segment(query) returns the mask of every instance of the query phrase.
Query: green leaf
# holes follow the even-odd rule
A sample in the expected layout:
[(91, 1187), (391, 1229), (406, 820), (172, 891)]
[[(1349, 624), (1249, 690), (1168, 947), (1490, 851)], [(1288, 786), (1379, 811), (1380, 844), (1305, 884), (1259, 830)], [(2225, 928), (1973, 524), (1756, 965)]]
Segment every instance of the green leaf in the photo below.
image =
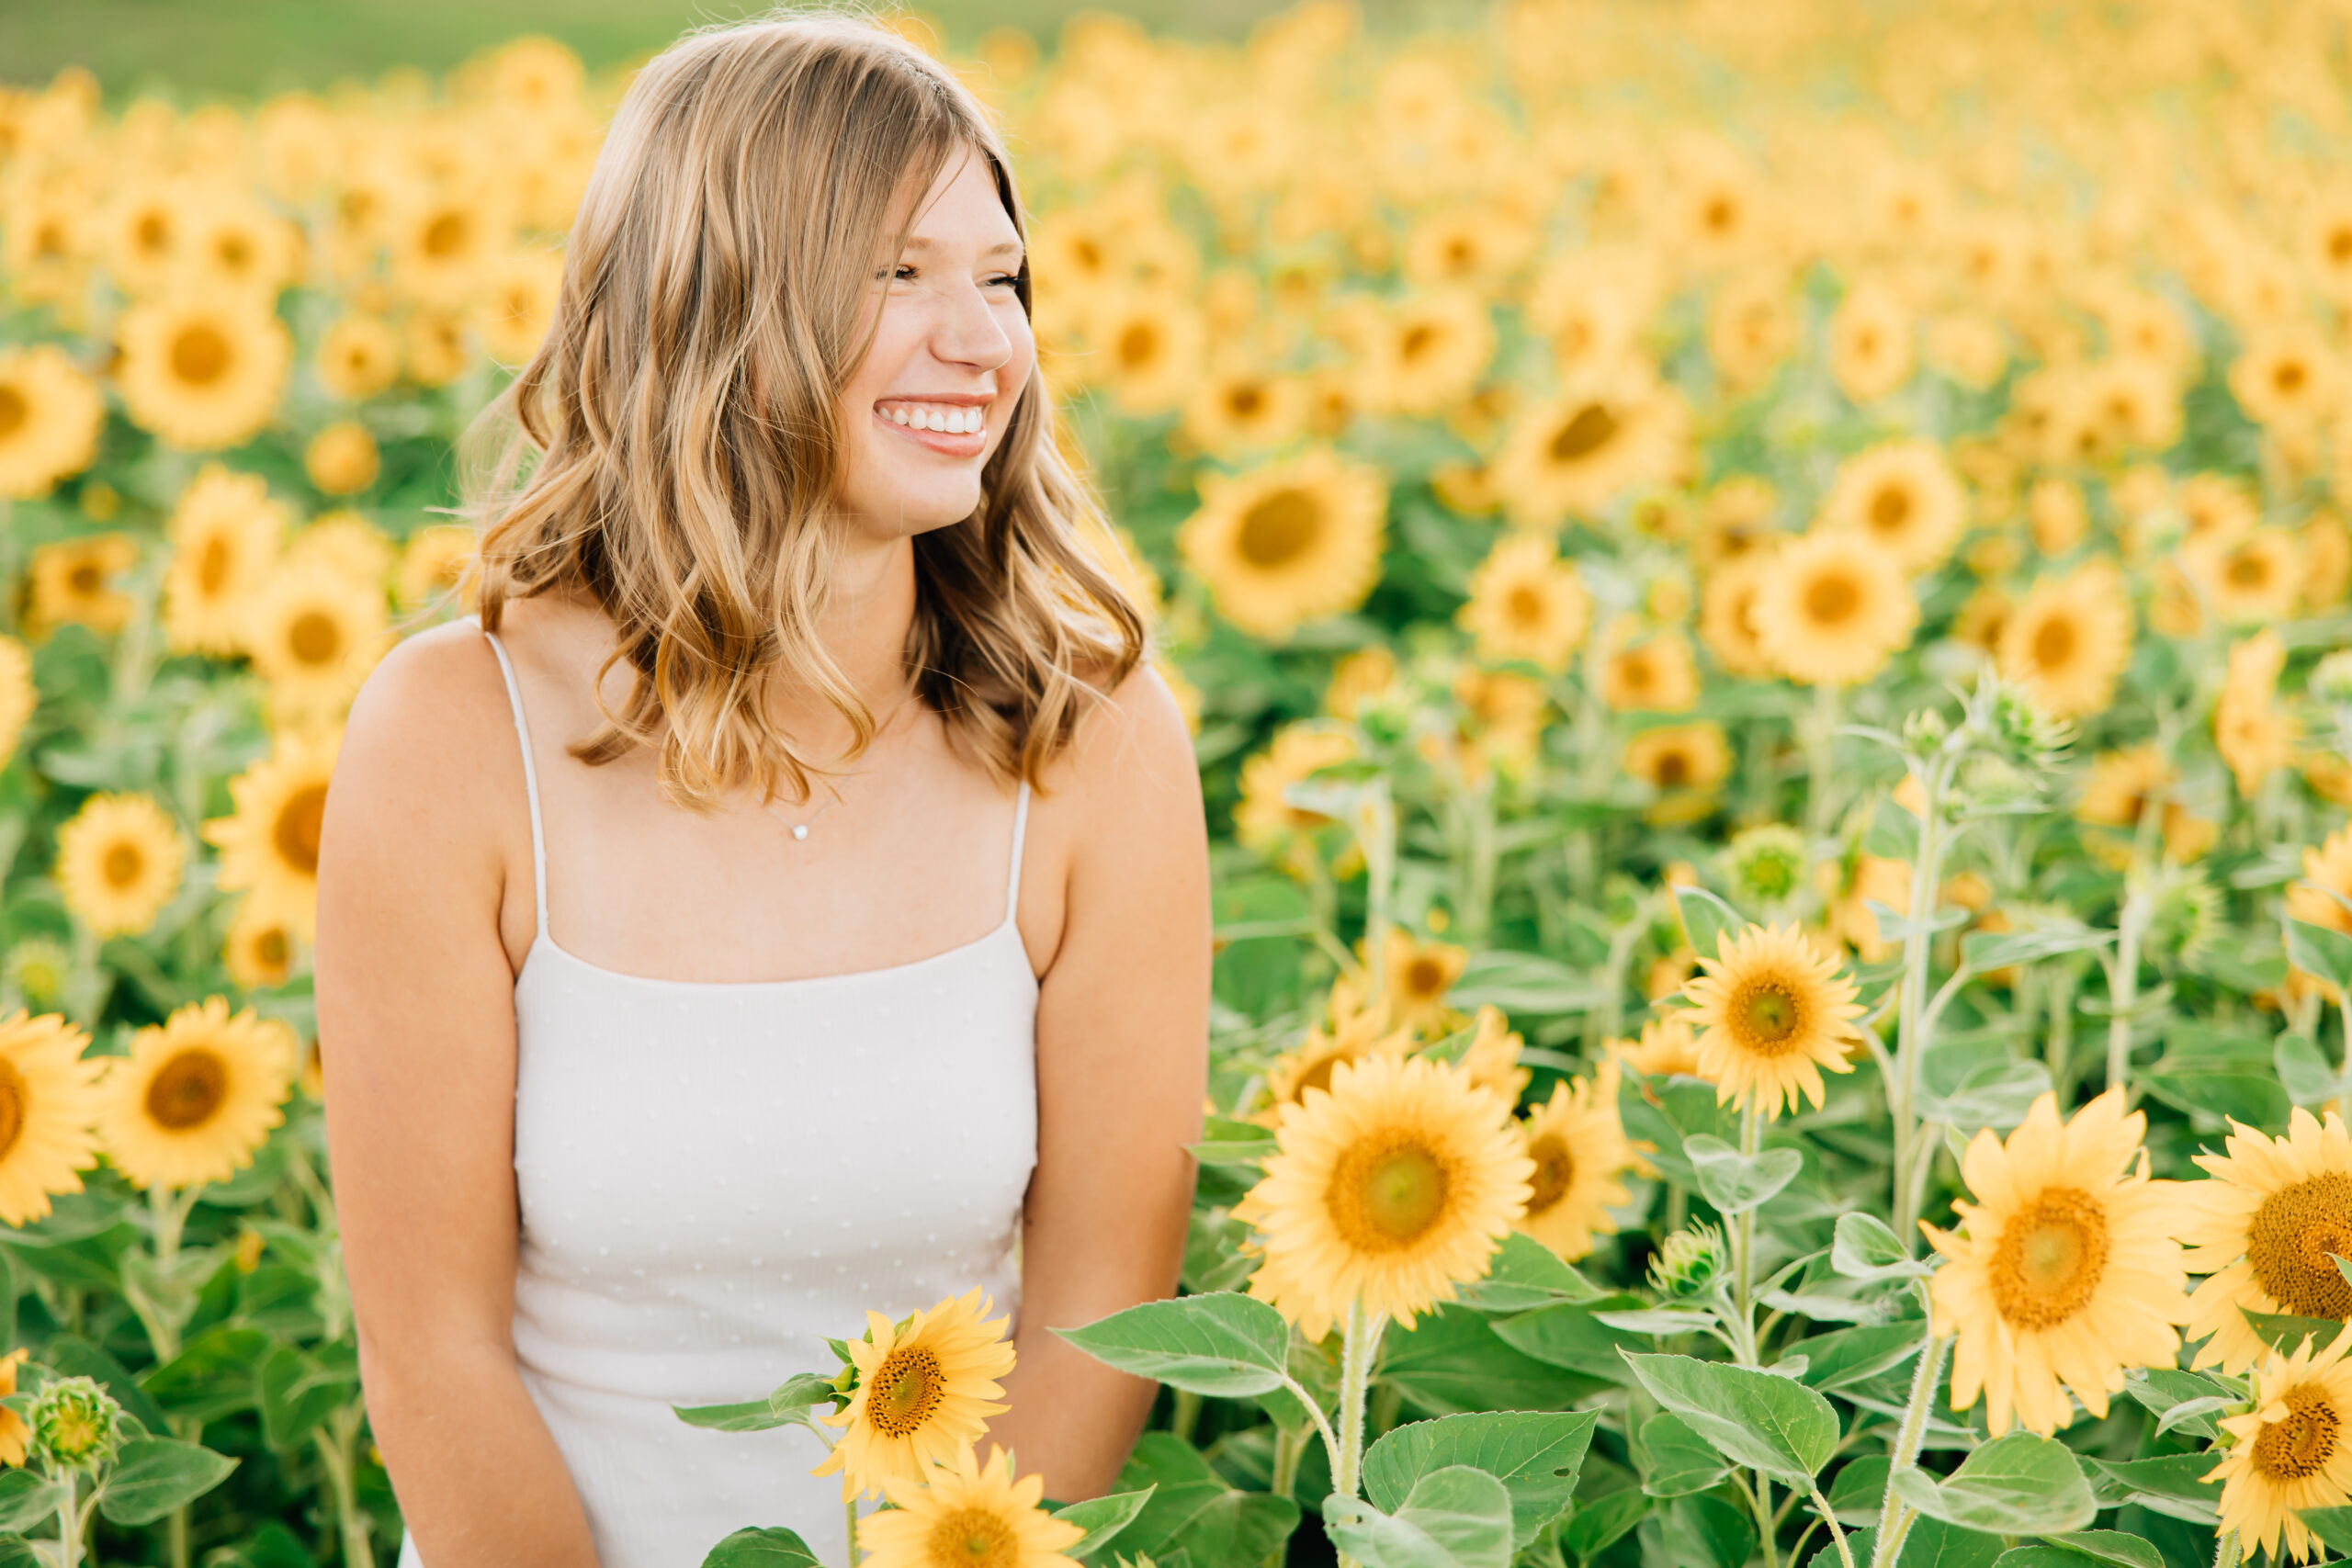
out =
[(119, 1525), (138, 1526), (154, 1522), (214, 1488), (241, 1462), (195, 1444), (167, 1438), (146, 1438), (126, 1440), (98, 1495), (98, 1511), (108, 1520)]
[(1973, 973), (1983, 973), (2041, 958), (2090, 950), (2113, 942), (2116, 932), (2091, 928), (2077, 921), (2059, 921), (2034, 930), (2005, 932), (1971, 932), (1962, 938), (1962, 966)]
[(1888, 1455), (1871, 1454), (1854, 1458), (1840, 1467), (1826, 1493), (1826, 1500), (1836, 1517), (1850, 1525), (1865, 1525), (1874, 1522), (1883, 1506), (1886, 1481), (1891, 1466)]
[(1908, 1360), (1923, 1345), (1923, 1325), (1913, 1322), (1852, 1327), (1810, 1337), (1799, 1342), (1808, 1362), (1800, 1381), (1826, 1393), (1866, 1381)]
[(728, 1536), (707, 1554), (702, 1568), (821, 1568), (818, 1559), (797, 1534), (786, 1528), (743, 1528)]
[(1794, 1483), (1811, 1481), (1834, 1452), (1839, 1431), (1837, 1415), (1823, 1395), (1790, 1379), (1684, 1356), (1627, 1354), (1623, 1357), (1645, 1389), (1734, 1461)]
[(1562, 1548), (1580, 1562), (1589, 1562), (1637, 1526), (1650, 1509), (1650, 1498), (1637, 1489), (1627, 1488), (1580, 1503), (1558, 1535)]
[(1474, 953), (1449, 994), (1452, 1004), (1466, 1010), (1491, 1004), (1513, 1019), (1584, 1012), (1601, 1004), (1604, 991), (1592, 974), (1537, 954), (1518, 952), (1485, 951)]
[(2339, 1555), (2352, 1555), (2352, 1506), (2338, 1506), (2301, 1510), (2298, 1515), (2301, 1521), (2319, 1540)]
[(2265, 1314), (2241, 1306), (2240, 1310), (2255, 1332), (2267, 1344), (2282, 1354), (2292, 1355), (2308, 1337), (2315, 1348), (2324, 1347), (2343, 1331), (2345, 1325), (2339, 1320), (2287, 1314)]
[(1801, 1171), (1804, 1158), (1798, 1150), (1782, 1147), (1764, 1150), (1749, 1157), (1722, 1139), (1700, 1134), (1685, 1139), (1684, 1151), (1693, 1168), (1702, 1195), (1722, 1215), (1730, 1216), (1753, 1210), (1784, 1189)]
[(1148, 1485), (1139, 1490), (1115, 1493), (1075, 1503), (1054, 1511), (1054, 1517), (1080, 1526), (1088, 1532), (1077, 1543), (1061, 1550), (1064, 1556), (1081, 1560), (1094, 1553), (1116, 1537), (1136, 1517), (1157, 1488)]
[(1939, 1122), (1968, 1134), (1984, 1128), (2006, 1130), (2021, 1124), (2035, 1100), (2052, 1090), (2048, 1066), (2038, 1061), (2004, 1058), (1974, 1065), (1956, 1083), (1941, 1092), (1923, 1086), (1919, 1114), (1923, 1120)]
[(28, 1470), (12, 1468), (0, 1472), (0, 1530), (20, 1530), (55, 1516), (62, 1496), (62, 1487)]
[(2201, 1374), (2167, 1368), (2151, 1368), (2127, 1373), (2125, 1393), (2159, 1417), (2158, 1431), (2179, 1429), (2210, 1443), (2219, 1435), (2211, 1413), (2223, 1407), (2208, 1402), (2243, 1403), (2243, 1395)]
[(1419, 1318), (1414, 1330), (1401, 1333), (1392, 1326), (1383, 1337), (1375, 1380), (1396, 1385), (1409, 1407), (1432, 1416), (1491, 1411), (1502, 1408), (1566, 1409), (1598, 1390), (1606, 1376), (1623, 1383), (1627, 1374), (1615, 1354), (1619, 1343), (1640, 1346), (1645, 1342), (1594, 1323), (1587, 1307), (1566, 1304), (1499, 1319), (1451, 1307)]
[(2086, 1457), (2099, 1506), (2117, 1506), (2132, 1503), (2167, 1517), (2211, 1528), (2215, 1526), (2222, 1483), (2203, 1480), (2213, 1464), (2210, 1454), (2180, 1454), (2137, 1461), (2109, 1461)]
[(1052, 1331), (1109, 1366), (1193, 1393), (1224, 1397), (1249, 1397), (1282, 1387), (1289, 1328), (1279, 1312), (1265, 1303), (1232, 1291), (1142, 1303), (1075, 1328)]
[(2014, 1432), (1988, 1442), (1971, 1452), (1951, 1475), (1939, 1482), (1926, 1472), (1908, 1466), (1892, 1474), (1891, 1484), (1902, 1500), (1923, 1515), (1967, 1529), (2000, 1535), (2035, 1535), (2086, 1529), (2096, 1517), (2098, 1506), (2074, 1454), (2061, 1443), (2029, 1433)]
[(50, 1559), (35, 1549), (29, 1540), (18, 1534), (0, 1534), (0, 1568), (51, 1568)]
[(1137, 1439), (1117, 1481), (1121, 1490), (1152, 1489), (1152, 1494), (1119, 1540), (1121, 1556), (1148, 1555), (1161, 1562), (1175, 1551), (1185, 1551), (1194, 1562), (1204, 1565), (1253, 1564), (1288, 1540), (1301, 1514), (1291, 1498), (1236, 1490), (1192, 1444), (1168, 1431), (1148, 1431)]
[(1634, 1448), (1636, 1462), (1643, 1474), (1642, 1490), (1652, 1496), (1669, 1498), (1704, 1491), (1717, 1483), (1730, 1472), (1726, 1459), (1679, 1416), (1670, 1412), (1659, 1412), (1642, 1423)]
[(1726, 933), (1736, 936), (1749, 923), (1721, 897), (1702, 888), (1678, 883), (1673, 886), (1680, 919), (1692, 953), (1711, 960), (1720, 956), (1720, 940)]
[(1830, 1266), (1840, 1277), (1865, 1281), (1926, 1277), (1928, 1266), (1910, 1256), (1888, 1225), (1873, 1215), (1859, 1211), (1840, 1215), (1836, 1223)]
[(2045, 1537), (2046, 1543), (2076, 1554), (2078, 1558), (2120, 1568), (2165, 1568), (2162, 1554), (2152, 1543), (2137, 1536), (2117, 1530), (2086, 1530), (2055, 1533)]
[(2286, 946), (2289, 958), (2293, 966), (2341, 990), (2352, 989), (2352, 937), (2334, 929), (2290, 919), (2286, 923)]
[(1420, 1477), (1451, 1465), (1470, 1465), (1500, 1480), (1510, 1496), (1513, 1551), (1522, 1550), (1570, 1503), (1599, 1414), (1504, 1411), (1458, 1415), (1401, 1425), (1381, 1437), (1363, 1452), (1362, 1466), (1363, 1489), (1374, 1506), (1392, 1513), (1404, 1506)]
[(1666, 1560), (1679, 1568), (1745, 1568), (1755, 1550), (1758, 1535), (1747, 1509), (1730, 1505), (1718, 1494), (1698, 1494), (1676, 1499), (1655, 1517)]
[(797, 1374), (764, 1399), (736, 1404), (690, 1407), (671, 1406), (681, 1420), (691, 1426), (729, 1432), (746, 1432), (769, 1429), (789, 1424), (798, 1424), (816, 1430), (811, 1406), (821, 1402), (830, 1403), (837, 1393), (831, 1379), (810, 1373)]
[(2298, 1106), (2318, 1105), (2335, 1100), (2352, 1088), (2352, 1081), (2328, 1063), (2314, 1041), (2307, 1035), (2290, 1032), (2279, 1034), (2274, 1047), (2274, 1068), (2290, 1101)]
[(151, 1430), (168, 1430), (166, 1415), (121, 1362), (98, 1345), (80, 1336), (67, 1334), (51, 1337), (40, 1359), (61, 1376), (88, 1375), (100, 1383), (130, 1414)]
[(191, 1338), (175, 1359), (146, 1372), (140, 1385), (172, 1415), (205, 1423), (254, 1405), (257, 1398), (258, 1365), (272, 1347), (269, 1337), (260, 1330), (220, 1323)]
[(283, 1450), (294, 1447), (330, 1417), (343, 1404), (360, 1396), (356, 1364), (324, 1352), (313, 1358), (289, 1345), (280, 1344), (271, 1350), (259, 1366), (256, 1381), (257, 1404), (261, 1413), (265, 1438), (272, 1447)]
[(1212, 1115), (1205, 1119), (1203, 1142), (1185, 1145), (1203, 1165), (1258, 1168), (1280, 1147), (1271, 1130), (1258, 1123)]
[(1492, 1258), (1486, 1277), (1456, 1284), (1457, 1303), (1481, 1312), (1515, 1313), (1562, 1303), (1589, 1303), (1606, 1293), (1551, 1249), (1524, 1232), (1510, 1231)]
[[(1990, 1568), (2002, 1554), (2006, 1544), (2001, 1538), (1959, 1528), (1930, 1517), (1914, 1517), (1904, 1538), (1897, 1568)], [(1858, 1566), (1871, 1562), (1875, 1532), (1874, 1526), (1849, 1532), (1847, 1543)], [(1824, 1543), (1812, 1556), (1805, 1568), (1842, 1568), (1834, 1543)]]
[(1322, 1505), (1326, 1530), (1335, 1546), (1368, 1568), (1510, 1568), (1513, 1537), (1510, 1497), (1497, 1477), (1467, 1465), (1447, 1465), (1419, 1477), (1398, 1511), (1388, 1514), (1359, 1499), (1330, 1494)]

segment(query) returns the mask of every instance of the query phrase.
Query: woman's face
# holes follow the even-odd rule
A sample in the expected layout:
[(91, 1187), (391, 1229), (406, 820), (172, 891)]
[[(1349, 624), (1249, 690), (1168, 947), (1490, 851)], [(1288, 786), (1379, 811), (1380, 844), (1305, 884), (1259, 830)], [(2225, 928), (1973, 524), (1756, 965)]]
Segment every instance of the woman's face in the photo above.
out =
[[(978, 509), (983, 468), (1000, 442), (1035, 361), (1035, 342), (1015, 287), (1023, 254), (1019, 235), (998, 197), (984, 156), (962, 148), (923, 198), (903, 255), (875, 260), (860, 333), (880, 313), (872, 350), (843, 389), (842, 413), (847, 438), (838, 503), (849, 526), (871, 538), (898, 538), (960, 522)], [(892, 229), (906, 217), (904, 197), (892, 214)]]

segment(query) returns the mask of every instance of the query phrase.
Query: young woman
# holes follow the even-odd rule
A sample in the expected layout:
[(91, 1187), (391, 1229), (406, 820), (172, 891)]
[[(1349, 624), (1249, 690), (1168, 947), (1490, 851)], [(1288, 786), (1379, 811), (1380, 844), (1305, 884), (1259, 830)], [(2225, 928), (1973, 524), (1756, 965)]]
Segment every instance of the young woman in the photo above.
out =
[(351, 711), (322, 830), (317, 987), (332, 1154), (369, 1416), (410, 1529), (401, 1562), (436, 1568), (689, 1568), (740, 1526), (792, 1527), (831, 1564), (843, 1559), (842, 1484), (806, 1430), (729, 1434), (685, 1427), (671, 1405), (741, 1401), (835, 1360), (824, 1342), (979, 1287), (1012, 1321), (1018, 1362), (989, 1435), (1064, 1501), (1108, 1490), (1148, 1410), (1154, 1385), (1100, 1367), (1050, 1334), (1175, 1289), (1204, 1096), (1209, 946), (1204, 829), (1186, 726), (1144, 656), (1143, 621), (1078, 540), (1094, 504), (1057, 456), (1032, 339), (1023, 217), (1001, 142), (969, 92), (918, 51), (862, 22), (799, 17), (693, 33), (646, 66), (625, 97), (580, 208), (548, 339), (502, 401), (521, 426), (474, 502), (482, 525), (478, 615), (411, 637), (374, 673)]

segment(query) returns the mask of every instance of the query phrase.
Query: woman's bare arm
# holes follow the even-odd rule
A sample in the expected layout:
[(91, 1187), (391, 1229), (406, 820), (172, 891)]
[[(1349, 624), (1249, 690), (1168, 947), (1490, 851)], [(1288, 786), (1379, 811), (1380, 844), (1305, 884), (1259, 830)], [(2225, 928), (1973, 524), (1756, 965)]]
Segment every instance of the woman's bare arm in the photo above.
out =
[(518, 1373), (511, 1336), (518, 1220), (512, 1157), (515, 1048), (510, 966), (499, 923), (508, 864), (521, 864), (523, 908), (531, 908), (527, 817), (520, 750), (495, 654), (470, 625), (424, 633), (398, 647), (372, 674), (349, 716), (324, 815), (320, 852), (316, 989), (330, 1153), (368, 1408), (409, 1529), (428, 1568), (594, 1568), (595, 1550), (570, 1472)]
[(1004, 1382), (1010, 1409), (990, 1424), (988, 1439), (1013, 1450), (1019, 1474), (1042, 1473), (1046, 1495), (1069, 1502), (1108, 1492), (1148, 1413), (1157, 1384), (1105, 1367), (1053, 1334), (1176, 1290), (1197, 1171), (1185, 1145), (1200, 1138), (1205, 1086), (1211, 933), (1206, 843), (1196, 763), (1183, 718), (1164, 682), (1147, 666), (1127, 680), (1107, 709), (1089, 716), (1060, 788), (1079, 813), (1061, 942), (1041, 985), (1037, 1022), (1038, 1162), (1026, 1200), (1016, 1367)]

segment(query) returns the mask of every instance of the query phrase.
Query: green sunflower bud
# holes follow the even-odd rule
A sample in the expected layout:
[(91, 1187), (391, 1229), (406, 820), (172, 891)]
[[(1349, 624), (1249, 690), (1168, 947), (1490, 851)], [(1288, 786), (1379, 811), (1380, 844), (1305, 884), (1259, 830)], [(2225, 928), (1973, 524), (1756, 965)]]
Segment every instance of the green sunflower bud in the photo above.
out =
[(2324, 657), (2312, 670), (2308, 680), (2307, 690), (2312, 697), (2332, 706), (2352, 705), (2352, 649), (2340, 649)]
[(30, 1408), (28, 1419), (34, 1450), (52, 1464), (62, 1469), (95, 1470), (111, 1457), (120, 1444), (119, 1405), (93, 1378), (79, 1376), (51, 1382), (41, 1390)]
[(50, 938), (35, 937), (27, 939), (10, 949), (0, 967), (0, 989), (13, 991), (26, 1008), (36, 1012), (51, 1009), (62, 996), (71, 967), (71, 953), (64, 945)]
[(1784, 825), (1771, 824), (1745, 829), (1734, 836), (1726, 852), (1726, 862), (1736, 897), (1745, 904), (1774, 905), (1791, 897), (1804, 887), (1807, 863), (1804, 836), (1797, 829)]
[(1713, 1225), (1697, 1223), (1668, 1235), (1650, 1261), (1647, 1274), (1654, 1287), (1668, 1297), (1690, 1297), (1703, 1292), (1723, 1271), (1726, 1258), (1722, 1233)]

